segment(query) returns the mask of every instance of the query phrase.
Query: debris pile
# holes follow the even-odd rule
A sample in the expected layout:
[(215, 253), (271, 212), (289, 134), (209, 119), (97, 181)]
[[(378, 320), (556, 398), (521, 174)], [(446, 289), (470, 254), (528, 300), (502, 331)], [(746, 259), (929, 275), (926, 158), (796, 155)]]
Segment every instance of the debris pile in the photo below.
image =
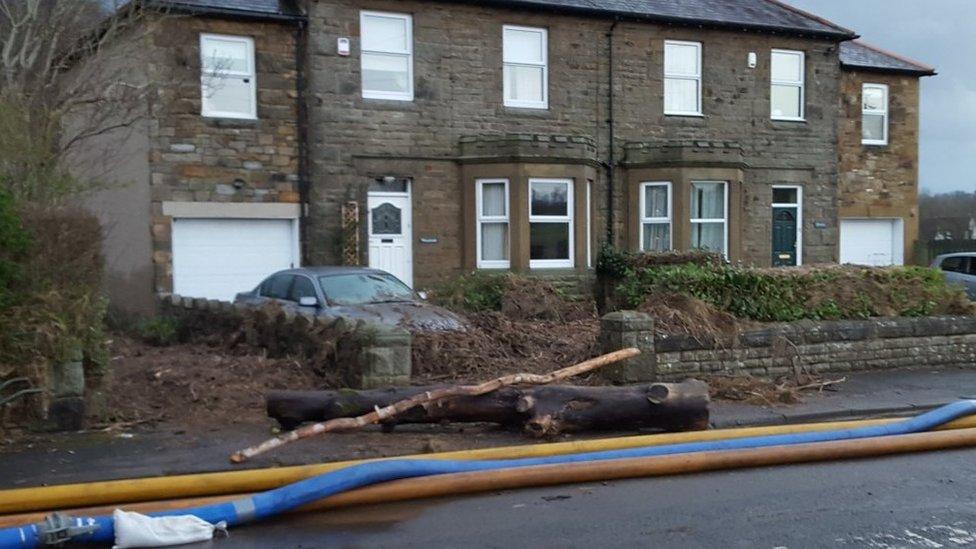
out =
[(846, 381), (846, 378), (826, 380), (818, 376), (808, 375), (803, 378), (785, 376), (774, 380), (762, 379), (746, 375), (714, 375), (706, 378), (712, 399), (736, 401), (773, 407), (799, 403), (803, 401), (803, 394), (825, 391), (835, 391), (838, 385)]

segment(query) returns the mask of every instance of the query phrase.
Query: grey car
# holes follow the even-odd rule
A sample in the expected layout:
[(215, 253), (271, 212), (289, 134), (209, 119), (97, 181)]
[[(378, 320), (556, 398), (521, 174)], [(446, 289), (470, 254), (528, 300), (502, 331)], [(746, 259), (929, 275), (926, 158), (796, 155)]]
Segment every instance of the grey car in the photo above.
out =
[(966, 292), (970, 298), (976, 300), (976, 252), (964, 252), (960, 253), (943, 254), (936, 257), (931, 266), (941, 270), (949, 283), (954, 283), (963, 286)]
[(235, 302), (258, 306), (273, 301), (284, 307), (312, 311), (322, 316), (360, 319), (422, 331), (463, 331), (467, 328), (464, 320), (450, 311), (424, 302), (423, 298), (394, 276), (382, 270), (359, 267), (328, 266), (299, 268), (280, 271), (269, 276), (252, 291), (237, 294)]

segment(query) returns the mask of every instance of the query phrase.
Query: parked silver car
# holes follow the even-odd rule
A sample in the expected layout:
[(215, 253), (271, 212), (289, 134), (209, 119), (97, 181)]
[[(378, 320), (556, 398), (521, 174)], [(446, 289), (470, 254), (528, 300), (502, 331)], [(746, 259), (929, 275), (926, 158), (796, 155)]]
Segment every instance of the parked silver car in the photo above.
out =
[(237, 294), (235, 302), (258, 306), (274, 301), (284, 307), (309, 310), (321, 316), (362, 319), (385, 324), (396, 325), (413, 330), (438, 331), (462, 331), (466, 329), (464, 320), (450, 311), (424, 302), (423, 298), (394, 276), (382, 270), (359, 267), (330, 266), (326, 267), (309, 267), (285, 270), (272, 274), (251, 291)]
[(963, 252), (959, 253), (944, 254), (937, 256), (933, 262), (931, 267), (939, 269), (943, 272), (947, 282), (962, 285), (965, 289), (970, 298), (976, 300), (976, 252)]

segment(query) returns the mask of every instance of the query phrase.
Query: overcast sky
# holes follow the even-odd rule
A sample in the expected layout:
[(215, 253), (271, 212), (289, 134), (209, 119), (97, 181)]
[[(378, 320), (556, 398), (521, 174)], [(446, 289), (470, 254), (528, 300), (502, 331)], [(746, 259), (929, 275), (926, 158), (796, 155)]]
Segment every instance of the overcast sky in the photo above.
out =
[(976, 34), (973, 29), (976, 24), (976, 0), (786, 0), (791, 4), (831, 20), (860, 34), (863, 40), (935, 67), (939, 75), (922, 79), (920, 157), (920, 184), (923, 189), (934, 192), (959, 191), (976, 192)]

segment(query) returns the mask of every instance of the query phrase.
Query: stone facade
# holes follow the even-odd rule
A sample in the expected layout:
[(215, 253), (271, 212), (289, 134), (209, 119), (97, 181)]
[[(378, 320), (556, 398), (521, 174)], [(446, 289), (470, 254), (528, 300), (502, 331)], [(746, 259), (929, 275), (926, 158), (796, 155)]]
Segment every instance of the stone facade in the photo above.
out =
[[(477, 267), (476, 180), (508, 179), (511, 270), (569, 276), (591, 269), (600, 246), (611, 236), (614, 245), (633, 250), (640, 248), (639, 196), (641, 182), (662, 181), (672, 183), (672, 246), (679, 251), (691, 247), (691, 185), (698, 180), (728, 183), (728, 259), (768, 267), (772, 257), (772, 186), (789, 185), (802, 187), (801, 262), (807, 264), (837, 261), (840, 217), (904, 217), (909, 250), (917, 230), (918, 78), (842, 69), (838, 43), (829, 39), (613, 19), (602, 17), (434, 0), (318, 0), (306, 2), (306, 22), (199, 14), (165, 17), (153, 22), (139, 70), (160, 89), (149, 105), (145, 135), (138, 136), (141, 178), (136, 184), (152, 242), (120, 253), (139, 256), (127, 270), (141, 273), (139, 292), (152, 280), (153, 291), (173, 291), (173, 205), (212, 206), (216, 217), (230, 217), (226, 204), (291, 205), (301, 221), (302, 263), (311, 264), (369, 263), (367, 198), (370, 186), (389, 177), (410, 182), (413, 223), (411, 234), (414, 284), (417, 288)], [(200, 33), (247, 36), (254, 40), (258, 102), (255, 121), (201, 116)], [(364, 10), (410, 14), (412, 23), (413, 101), (363, 99), (361, 85), (360, 14)], [(561, 178), (573, 181), (573, 268), (531, 270), (529, 258), (528, 179)], [(503, 24), (546, 28), (548, 51), (548, 109), (507, 108), (503, 102)], [(664, 40), (694, 41), (702, 43), (701, 116), (664, 116)], [(804, 120), (779, 121), (770, 119), (770, 50), (798, 50), (805, 53)], [(860, 146), (859, 85), (866, 79), (891, 86), (891, 144), (884, 148)], [(337, 51), (340, 38), (351, 40), (348, 55)]]
[[(156, 291), (172, 291), (171, 217), (164, 214), (164, 202), (274, 202), (299, 203), (299, 161), (296, 39), (297, 27), (276, 22), (240, 21), (208, 17), (166, 17), (156, 22), (152, 36), (150, 69), (151, 79), (159, 85), (159, 92), (150, 112), (150, 165), (151, 207)], [(254, 41), (257, 88), (257, 120), (245, 120), (201, 117), (200, 33), (250, 36)]]
[[(917, 75), (880, 73), (845, 69), (842, 74), (842, 115), (838, 143), (841, 174), (838, 213), (841, 218), (898, 218), (903, 220), (904, 232), (904, 257), (907, 263), (913, 256), (915, 244), (918, 238), (919, 108), (919, 79)], [(883, 84), (888, 86), (888, 98), (889, 136), (887, 145), (862, 145), (861, 93), (863, 84)]]
[[(749, 375), (765, 378), (774, 378), (799, 372), (830, 373), (912, 367), (972, 367), (976, 362), (976, 317), (884, 318), (856, 321), (807, 321), (771, 326), (741, 334), (733, 341), (718, 343), (709, 341), (703, 342), (687, 336), (640, 336), (652, 329), (653, 321), (646, 314), (632, 311), (619, 311), (605, 316), (601, 333), (607, 352), (634, 344), (642, 350), (641, 361), (603, 372), (614, 382), (679, 380), (702, 375)], [(629, 334), (621, 339), (620, 333)]]
[[(609, 157), (608, 34), (613, 20), (462, 4), (403, 0), (336, 0), (312, 2), (309, 15), (310, 151), (312, 190), (308, 246), (312, 263), (335, 263), (341, 255), (340, 207), (350, 200), (364, 204), (370, 181), (385, 175), (410, 178), (413, 184), (414, 229), (415, 282), (418, 286), (474, 266), (473, 189), (477, 177), (508, 177), (514, 216), (529, 177), (557, 175), (574, 179), (576, 192), (591, 180), (590, 227), (585, 227), (585, 209), (577, 217), (576, 269), (588, 266), (581, 245), (589, 241), (591, 252), (607, 232), (606, 162)], [(615, 157), (619, 161), (614, 196), (616, 243), (633, 249), (639, 245), (631, 232), (635, 184), (648, 178), (670, 177), (678, 182), (676, 192), (688, 192), (686, 182), (719, 176), (731, 183), (730, 259), (768, 266), (771, 253), (771, 184), (792, 183), (805, 187), (805, 262), (835, 261), (837, 240), (837, 140), (840, 69), (836, 43), (825, 40), (669, 26), (661, 24), (620, 22), (614, 30)], [(360, 85), (359, 16), (362, 9), (412, 14), (415, 93), (413, 102), (363, 99)], [(549, 65), (549, 109), (533, 110), (504, 107), (502, 99), (502, 25), (544, 26), (548, 31)], [(703, 42), (703, 117), (663, 116), (663, 42), (666, 38)], [(769, 120), (769, 57), (772, 48), (803, 50), (806, 54), (806, 120), (800, 123)], [(734, 163), (704, 157), (685, 162), (665, 155), (630, 153), (637, 147), (649, 152), (676, 145), (707, 149), (715, 141), (730, 142), (742, 157)], [(516, 146), (512, 142), (561, 143), (585, 145), (570, 155)], [(519, 271), (527, 269), (527, 252), (512, 241), (512, 266)], [(339, 56), (336, 44), (339, 37), (351, 38), (351, 56)], [(746, 62), (749, 52), (758, 54), (758, 67), (749, 69)], [(505, 147), (475, 146), (478, 142), (508, 143)], [(676, 230), (689, 222), (675, 217)]]

